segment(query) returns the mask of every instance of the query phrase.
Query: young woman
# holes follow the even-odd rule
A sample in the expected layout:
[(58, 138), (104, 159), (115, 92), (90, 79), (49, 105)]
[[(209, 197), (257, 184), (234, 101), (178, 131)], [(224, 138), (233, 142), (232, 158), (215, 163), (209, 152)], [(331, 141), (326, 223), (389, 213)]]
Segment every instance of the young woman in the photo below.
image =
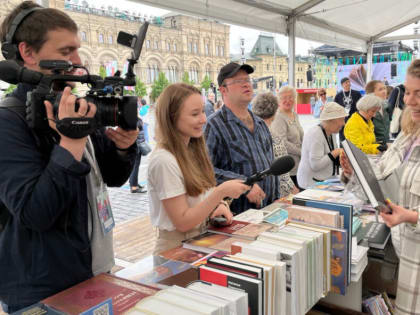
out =
[(203, 127), (206, 122), (206, 116), (204, 112), (204, 104), (199, 90), (192, 86), (180, 82), (169, 86), (164, 90), (158, 100), (156, 110), (156, 130), (157, 146), (151, 154), (148, 170), (148, 182), (150, 205), (150, 214), (152, 224), (157, 227), (158, 237), (154, 252), (159, 253), (167, 249), (180, 245), (182, 240), (195, 236), (203, 232), (209, 217), (223, 215), (230, 224), (232, 216), (227, 204), (222, 200), (226, 197), (237, 198), (251, 188), (240, 180), (229, 180), (215, 187), (216, 183), (213, 168), (208, 155), (203, 135)]
[[(396, 298), (396, 314), (420, 314), (420, 305), (418, 301), (420, 289), (420, 245), (420, 219), (419, 215), (420, 205), (420, 78), (420, 60), (417, 59), (408, 67), (405, 82), (404, 102), (406, 107), (402, 116), (401, 124), (402, 130), (397, 138), (377, 163), (380, 178), (385, 178), (394, 173), (399, 179), (398, 200), (393, 200), (388, 204), (392, 209), (392, 214), (380, 213), (387, 225), (392, 228), (392, 240), (396, 251), (400, 258), (397, 293)], [(341, 164), (345, 178), (351, 179), (353, 171), (346, 156), (343, 153), (340, 157)]]

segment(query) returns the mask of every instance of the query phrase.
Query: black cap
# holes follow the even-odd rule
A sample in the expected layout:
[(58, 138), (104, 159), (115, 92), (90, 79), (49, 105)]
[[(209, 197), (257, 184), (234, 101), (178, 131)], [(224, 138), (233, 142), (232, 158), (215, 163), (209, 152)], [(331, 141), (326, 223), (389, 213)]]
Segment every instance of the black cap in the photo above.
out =
[(233, 77), (239, 70), (243, 70), (250, 74), (254, 72), (254, 68), (247, 64), (243, 64), (241, 65), (237, 63), (233, 62), (230, 63), (222, 67), (219, 73), (217, 78), (219, 87), (220, 86), (222, 86), (224, 80), (228, 78)]
[(341, 86), (344, 82), (349, 81), (349, 78), (347, 77), (343, 77), (341, 80)]

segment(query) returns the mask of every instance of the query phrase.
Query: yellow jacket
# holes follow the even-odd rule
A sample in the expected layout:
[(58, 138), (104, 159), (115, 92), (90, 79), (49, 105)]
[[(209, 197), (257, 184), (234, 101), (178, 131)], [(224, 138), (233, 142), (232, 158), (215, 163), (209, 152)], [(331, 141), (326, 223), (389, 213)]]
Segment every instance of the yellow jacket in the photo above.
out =
[(344, 128), (344, 134), (345, 138), (352, 142), (356, 146), (360, 149), (367, 154), (379, 154), (379, 150), (376, 148), (380, 145), (376, 142), (374, 131), (374, 126), (372, 120), (368, 120), (368, 124), (358, 112), (354, 112), (348, 120)]

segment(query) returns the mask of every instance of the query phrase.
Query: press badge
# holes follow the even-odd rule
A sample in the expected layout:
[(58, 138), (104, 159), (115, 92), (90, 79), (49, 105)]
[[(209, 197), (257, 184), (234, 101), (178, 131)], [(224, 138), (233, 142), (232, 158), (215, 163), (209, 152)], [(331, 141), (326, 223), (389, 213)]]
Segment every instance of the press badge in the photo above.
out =
[(97, 197), (97, 205), (98, 213), (102, 228), (103, 233), (106, 234), (110, 232), (114, 227), (115, 226), (115, 222), (113, 216), (112, 210), (109, 199), (108, 193), (106, 189), (106, 188), (101, 185), (102, 186), (100, 190), (100, 192)]

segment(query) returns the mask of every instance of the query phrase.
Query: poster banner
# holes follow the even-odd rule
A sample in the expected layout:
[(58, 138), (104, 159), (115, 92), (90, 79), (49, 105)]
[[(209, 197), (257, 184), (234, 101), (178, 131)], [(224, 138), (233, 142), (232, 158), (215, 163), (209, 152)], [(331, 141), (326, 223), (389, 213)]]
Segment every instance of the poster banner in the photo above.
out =
[[(411, 62), (412, 61), (400, 61), (396, 62), (392, 62), (376, 63), (372, 64), (372, 79), (375, 80), (388, 81), (389, 85), (395, 86), (404, 82), (405, 77), (407, 69)], [(367, 64), (354, 64), (350, 65), (337, 65), (337, 91), (342, 89), (340, 81), (344, 77), (348, 77), (350, 80), (352, 89), (357, 90), (364, 90), (366, 83), (366, 74)], [(397, 76), (391, 77), (391, 64), (396, 64)]]

